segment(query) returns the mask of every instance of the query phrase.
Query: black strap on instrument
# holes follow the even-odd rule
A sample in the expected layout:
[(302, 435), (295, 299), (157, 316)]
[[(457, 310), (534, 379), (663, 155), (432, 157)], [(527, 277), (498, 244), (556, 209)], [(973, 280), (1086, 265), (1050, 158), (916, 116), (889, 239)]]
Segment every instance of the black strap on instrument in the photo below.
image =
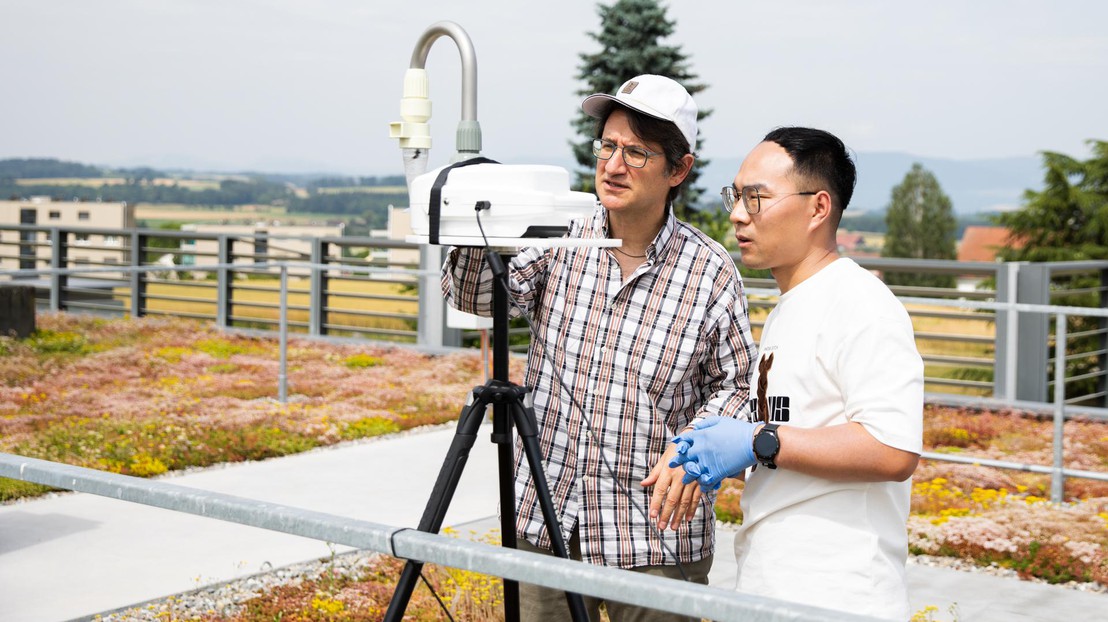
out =
[(437, 176), (430, 193), (428, 216), (429, 220), (429, 244), (439, 244), (439, 238), (442, 188), (446, 183), (449, 173), (454, 169), (476, 164), (488, 163), (495, 164), (500, 163), (484, 157), (480, 156), (454, 163), (442, 169)]

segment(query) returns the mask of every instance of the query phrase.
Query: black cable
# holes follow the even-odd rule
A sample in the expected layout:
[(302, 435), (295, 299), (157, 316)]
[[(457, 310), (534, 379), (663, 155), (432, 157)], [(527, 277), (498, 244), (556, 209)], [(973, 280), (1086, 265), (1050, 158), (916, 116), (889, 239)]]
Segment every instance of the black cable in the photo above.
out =
[[(562, 390), (569, 398), (572, 406), (580, 412), (587, 431), (597, 447), (601, 461), (618, 489), (645, 520), (647, 525), (658, 539), (664, 552), (673, 559), (684, 581), (691, 581), (675, 553), (666, 542), (662, 534), (650, 519), (648, 512), (639, 505), (630, 491), (623, 486), (605, 455), (605, 448), (594, 429), (591, 418), (584, 407), (578, 401), (557, 370), (554, 362), (542, 342), (528, 313), (521, 307), (512, 294), (506, 271), (502, 269), (498, 271), (493, 267), (497, 264), (490, 261), (490, 268), (493, 268), (494, 278), (504, 289), (508, 299), (525, 320), (528, 326), (532, 341), (540, 346), (543, 359), (550, 367)], [(477, 224), (485, 245), (486, 258), (494, 258), (499, 264), (499, 258), (489, 244), (480, 219), (480, 212), (485, 209), (489, 209), (489, 201), (479, 201), (475, 206)], [(569, 422), (569, 413), (563, 413), (568, 426)]]
[[(434, 588), (428, 580), (421, 569), (419, 575), (444, 612), (451, 621), (454, 622), (454, 619), (444, 603)], [(389, 541), (390, 547), (389, 554), (393, 557), (399, 558), (395, 551), (395, 546), (393, 538), (400, 532), (404, 531), (408, 531), (408, 529), (399, 529), (392, 532), (389, 537)]]
[(455, 622), (453, 617), (443, 601), (421, 570), (420, 573), (420, 577), (431, 593), (439, 604), (443, 611), (452, 622)]

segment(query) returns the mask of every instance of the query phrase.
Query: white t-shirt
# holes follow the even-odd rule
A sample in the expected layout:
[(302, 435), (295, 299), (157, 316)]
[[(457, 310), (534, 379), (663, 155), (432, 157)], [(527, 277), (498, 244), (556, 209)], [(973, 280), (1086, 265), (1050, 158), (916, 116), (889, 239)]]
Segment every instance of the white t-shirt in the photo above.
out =
[[(751, 405), (757, 411), (755, 397), (765, 375), (765, 394), (771, 422), (787, 426), (817, 428), (858, 421), (881, 443), (917, 454), (922, 450), (923, 363), (915, 345), (910, 316), (884, 283), (849, 259), (840, 258), (785, 294), (768, 317), (761, 336), (759, 366), (755, 366), (751, 383)], [(740, 591), (903, 621), (910, 617), (905, 578), (910, 482), (844, 483), (787, 470), (758, 467), (748, 473), (741, 505), (745, 519), (735, 539)], [(767, 356), (773, 355), (772, 365), (762, 374)]]

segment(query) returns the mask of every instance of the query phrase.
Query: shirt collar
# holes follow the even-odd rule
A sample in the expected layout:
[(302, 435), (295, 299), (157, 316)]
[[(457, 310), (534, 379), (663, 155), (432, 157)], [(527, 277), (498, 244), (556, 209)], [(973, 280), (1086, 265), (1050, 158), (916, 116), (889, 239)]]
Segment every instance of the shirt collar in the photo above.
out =
[[(649, 261), (655, 261), (670, 244), (674, 237), (678, 225), (672, 209), (667, 209), (666, 216), (662, 227), (651, 244), (647, 245), (646, 254)], [(608, 227), (608, 211), (602, 207), (598, 207), (597, 212), (594, 216), (594, 226), (603, 238), (610, 237)]]

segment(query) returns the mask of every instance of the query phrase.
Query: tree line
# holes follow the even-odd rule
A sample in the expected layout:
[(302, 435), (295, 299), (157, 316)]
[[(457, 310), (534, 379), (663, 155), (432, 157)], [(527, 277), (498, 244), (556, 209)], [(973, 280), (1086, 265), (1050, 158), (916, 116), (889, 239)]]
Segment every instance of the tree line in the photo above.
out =
[[(406, 205), (408, 199), (403, 176), (365, 177), (319, 177), (310, 179), (307, 184), (307, 196), (302, 196), (286, 175), (257, 175), (241, 179), (226, 179), (219, 181), (217, 188), (196, 189), (174, 183), (152, 183), (169, 177), (167, 173), (150, 168), (120, 169), (111, 170), (82, 164), (51, 159), (0, 159), (0, 197), (17, 200), (33, 196), (47, 196), (60, 201), (98, 201), (159, 204), (177, 204), (209, 208), (244, 205), (269, 205), (285, 207), (288, 212), (362, 217), (370, 228), (381, 228), (387, 226), (387, 209), (389, 205)], [(123, 177), (125, 183), (100, 185), (43, 183), (16, 183), (20, 180), (68, 178), (77, 179), (97, 179), (109, 177)], [(361, 186), (401, 186), (399, 191), (376, 193), (342, 192), (331, 193), (321, 192), (324, 188), (349, 188)]]

